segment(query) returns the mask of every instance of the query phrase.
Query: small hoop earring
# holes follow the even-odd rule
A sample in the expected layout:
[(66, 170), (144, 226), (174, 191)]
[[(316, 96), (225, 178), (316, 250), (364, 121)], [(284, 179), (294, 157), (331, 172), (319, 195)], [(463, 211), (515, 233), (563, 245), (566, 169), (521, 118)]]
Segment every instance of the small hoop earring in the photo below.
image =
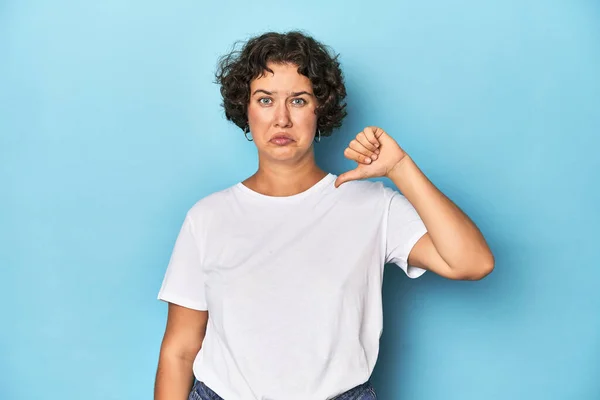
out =
[(317, 136), (315, 136), (315, 139), (314, 139), (316, 143), (320, 143), (321, 139), (321, 133), (319, 128), (317, 131)]
[(253, 138), (248, 136), (249, 130), (249, 125), (246, 125), (243, 130), (245, 136), (248, 141), (253, 141)]

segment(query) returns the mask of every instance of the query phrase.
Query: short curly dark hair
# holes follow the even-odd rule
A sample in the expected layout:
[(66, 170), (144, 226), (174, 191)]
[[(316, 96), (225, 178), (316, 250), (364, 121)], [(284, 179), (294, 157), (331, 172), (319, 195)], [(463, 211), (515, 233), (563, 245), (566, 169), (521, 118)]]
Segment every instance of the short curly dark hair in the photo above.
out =
[(308, 35), (298, 31), (291, 31), (286, 33), (268, 32), (249, 39), (239, 50), (234, 47), (230, 53), (220, 57), (216, 74), (216, 83), (220, 84), (226, 118), (242, 129), (247, 125), (247, 109), (250, 98), (250, 82), (268, 72), (274, 72), (267, 67), (268, 62), (282, 64), (289, 63), (298, 66), (298, 72), (310, 79), (317, 102), (317, 126), (323, 136), (330, 136), (335, 128), (339, 128), (346, 114), (346, 90), (342, 73), (338, 59), (339, 55), (332, 54), (329, 48)]

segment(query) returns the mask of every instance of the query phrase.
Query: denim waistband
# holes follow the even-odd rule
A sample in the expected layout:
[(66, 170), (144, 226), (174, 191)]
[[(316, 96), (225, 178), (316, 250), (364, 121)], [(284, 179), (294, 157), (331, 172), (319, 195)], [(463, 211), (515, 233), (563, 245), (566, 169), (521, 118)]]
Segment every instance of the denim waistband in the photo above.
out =
[[(189, 398), (189, 400), (225, 400), (200, 381), (196, 381)], [(370, 381), (368, 381), (330, 399), (333, 400), (354, 400), (358, 398), (358, 396), (370, 390), (374, 397), (374, 393)]]
[(370, 390), (374, 393), (372, 389), (370, 381), (368, 381), (355, 387), (331, 399), (332, 400), (354, 400), (359, 398), (359, 395), (361, 399), (365, 398), (361, 396), (361, 395)]

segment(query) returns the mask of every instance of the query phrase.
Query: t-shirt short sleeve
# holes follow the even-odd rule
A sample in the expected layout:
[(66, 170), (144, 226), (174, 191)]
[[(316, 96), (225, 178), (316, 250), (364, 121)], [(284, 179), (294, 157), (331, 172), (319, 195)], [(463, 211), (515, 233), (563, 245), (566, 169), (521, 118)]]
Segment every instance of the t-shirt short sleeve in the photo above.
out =
[(413, 206), (404, 196), (397, 191), (386, 187), (384, 187), (388, 204), (386, 238), (386, 263), (395, 263), (411, 278), (416, 278), (422, 275), (425, 271), (424, 269), (408, 265), (408, 257), (412, 249), (416, 243), (427, 231), (427, 230), (422, 220)]
[(185, 219), (178, 236), (158, 295), (158, 299), (196, 310), (207, 310), (207, 305), (204, 285), (205, 279), (201, 263), (199, 244), (194, 234), (194, 227), (189, 214)]

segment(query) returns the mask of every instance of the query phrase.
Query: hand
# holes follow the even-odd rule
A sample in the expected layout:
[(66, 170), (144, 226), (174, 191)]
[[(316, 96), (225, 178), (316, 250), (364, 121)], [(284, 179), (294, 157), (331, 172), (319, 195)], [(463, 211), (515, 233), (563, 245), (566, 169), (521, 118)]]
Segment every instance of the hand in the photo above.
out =
[(339, 175), (335, 183), (336, 188), (342, 184), (349, 181), (377, 177), (387, 176), (403, 159), (407, 158), (406, 152), (399, 146), (395, 140), (386, 133), (383, 129), (376, 127), (367, 127), (352, 140), (344, 152), (344, 156), (349, 159), (357, 162), (358, 166), (352, 170)]

